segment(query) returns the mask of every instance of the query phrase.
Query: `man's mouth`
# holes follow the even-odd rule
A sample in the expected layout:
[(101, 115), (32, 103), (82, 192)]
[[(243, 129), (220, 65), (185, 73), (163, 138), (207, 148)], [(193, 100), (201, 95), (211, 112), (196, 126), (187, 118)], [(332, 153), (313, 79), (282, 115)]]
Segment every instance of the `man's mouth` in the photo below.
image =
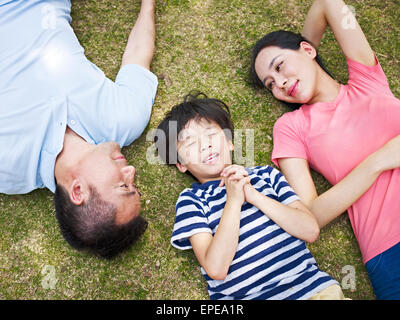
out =
[(211, 153), (207, 158), (203, 160), (203, 163), (206, 164), (212, 164), (216, 163), (219, 157), (219, 153)]
[(119, 155), (115, 156), (117, 157), (112, 158), (117, 161), (121, 160), (126, 162), (126, 158), (121, 154)]
[(295, 96), (297, 92), (298, 86), (299, 81), (298, 80), (289, 88), (288, 95), (293, 97)]

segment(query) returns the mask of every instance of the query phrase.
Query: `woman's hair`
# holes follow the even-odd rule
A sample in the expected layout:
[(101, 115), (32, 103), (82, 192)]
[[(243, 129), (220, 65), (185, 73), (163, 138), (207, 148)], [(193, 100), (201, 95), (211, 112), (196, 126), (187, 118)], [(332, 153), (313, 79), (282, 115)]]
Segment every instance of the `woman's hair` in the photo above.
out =
[[(251, 83), (257, 87), (261, 88), (265, 87), (262, 81), (258, 77), (256, 73), (255, 66), (255, 61), (257, 57), (261, 50), (267, 47), (271, 46), (275, 46), (283, 49), (298, 50), (300, 47), (300, 43), (304, 41), (312, 45), (313, 45), (310, 41), (305, 38), (300, 34), (291, 32), (291, 31), (278, 30), (270, 33), (266, 35), (262, 38), (257, 41), (253, 48), (252, 53), (251, 63), (250, 70), (250, 77)], [(321, 58), (317, 52), (315, 60), (318, 64), (329, 76), (333, 77), (324, 65)], [(300, 104), (292, 104), (284, 102), (292, 108), (297, 109), (302, 105)]]
[[(180, 133), (191, 120), (197, 121), (204, 120), (216, 122), (224, 131), (228, 139), (232, 140), (234, 127), (230, 115), (229, 107), (223, 102), (217, 99), (209, 98), (203, 93), (195, 91), (185, 96), (183, 102), (173, 107), (166, 115), (157, 128), (158, 134), (155, 135), (154, 140), (158, 153), (161, 159), (165, 164), (174, 165), (179, 161), (177, 150), (177, 139)], [(175, 131), (171, 133), (171, 129)]]

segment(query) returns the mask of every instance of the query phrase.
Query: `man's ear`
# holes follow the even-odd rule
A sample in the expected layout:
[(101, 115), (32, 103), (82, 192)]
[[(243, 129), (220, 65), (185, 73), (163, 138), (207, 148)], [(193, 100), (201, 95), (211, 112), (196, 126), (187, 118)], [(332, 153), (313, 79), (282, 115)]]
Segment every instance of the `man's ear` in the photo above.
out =
[(316, 50), (313, 45), (305, 41), (302, 41), (300, 44), (300, 49), (301, 49), (308, 55), (313, 59), (315, 58), (317, 54)]
[(182, 164), (178, 162), (175, 164), (178, 169), (180, 172), (185, 173), (187, 171), (187, 167)]
[(89, 188), (84, 187), (82, 183), (79, 179), (74, 179), (69, 189), (69, 195), (72, 202), (76, 205), (82, 205), (86, 199), (87, 197), (87, 189)]

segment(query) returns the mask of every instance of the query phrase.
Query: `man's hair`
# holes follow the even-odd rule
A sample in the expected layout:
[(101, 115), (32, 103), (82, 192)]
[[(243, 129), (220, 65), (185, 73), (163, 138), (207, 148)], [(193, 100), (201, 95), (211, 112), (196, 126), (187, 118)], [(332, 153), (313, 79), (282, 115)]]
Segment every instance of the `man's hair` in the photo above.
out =
[[(305, 38), (300, 34), (289, 31), (279, 30), (269, 33), (257, 41), (252, 50), (252, 54), (250, 70), (250, 82), (255, 86), (261, 88), (265, 88), (263, 82), (259, 79), (255, 69), (255, 62), (257, 57), (261, 50), (267, 47), (271, 46), (275, 46), (283, 49), (298, 50), (302, 41), (306, 42), (313, 46), (311, 42)], [(317, 52), (315, 60), (318, 64), (329, 76), (333, 77), (324, 65), (321, 58)], [(284, 103), (293, 109), (297, 109), (301, 107), (301, 104), (282, 102)]]
[[(179, 158), (177, 152), (177, 139), (180, 133), (191, 120), (198, 121), (204, 120), (216, 122), (225, 133), (228, 139), (232, 140), (234, 127), (231, 120), (229, 108), (225, 103), (220, 100), (207, 97), (204, 93), (193, 91), (184, 97), (184, 101), (181, 103), (173, 107), (170, 111), (166, 113), (165, 117), (158, 126), (157, 131), (161, 131), (162, 134), (156, 134), (154, 140), (158, 153), (162, 161), (166, 164), (175, 165), (176, 161), (179, 162)], [(170, 123), (175, 123), (176, 135), (170, 132)]]
[(115, 206), (111, 203), (104, 201), (94, 187), (90, 187), (90, 197), (83, 205), (76, 205), (72, 202), (66, 189), (57, 183), (54, 199), (57, 218), (61, 232), (66, 241), (74, 248), (78, 250), (84, 250), (103, 258), (111, 259), (121, 252), (129, 248), (143, 234), (147, 227), (147, 221), (140, 216), (123, 225), (116, 225), (115, 220), (117, 210)]

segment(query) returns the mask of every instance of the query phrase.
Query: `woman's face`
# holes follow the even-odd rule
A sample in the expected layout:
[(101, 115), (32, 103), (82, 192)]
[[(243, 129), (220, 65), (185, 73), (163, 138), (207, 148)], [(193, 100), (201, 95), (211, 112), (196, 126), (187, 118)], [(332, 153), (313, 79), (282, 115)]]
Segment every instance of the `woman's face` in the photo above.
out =
[(314, 59), (316, 55), (316, 51), (311, 45), (306, 42), (301, 42), (299, 50), (282, 49), (275, 46), (270, 46), (261, 50), (255, 60), (255, 70), (258, 77), (262, 81), (266, 88), (270, 90), (276, 99), (290, 103), (311, 103), (316, 94), (317, 78), (317, 63)]

